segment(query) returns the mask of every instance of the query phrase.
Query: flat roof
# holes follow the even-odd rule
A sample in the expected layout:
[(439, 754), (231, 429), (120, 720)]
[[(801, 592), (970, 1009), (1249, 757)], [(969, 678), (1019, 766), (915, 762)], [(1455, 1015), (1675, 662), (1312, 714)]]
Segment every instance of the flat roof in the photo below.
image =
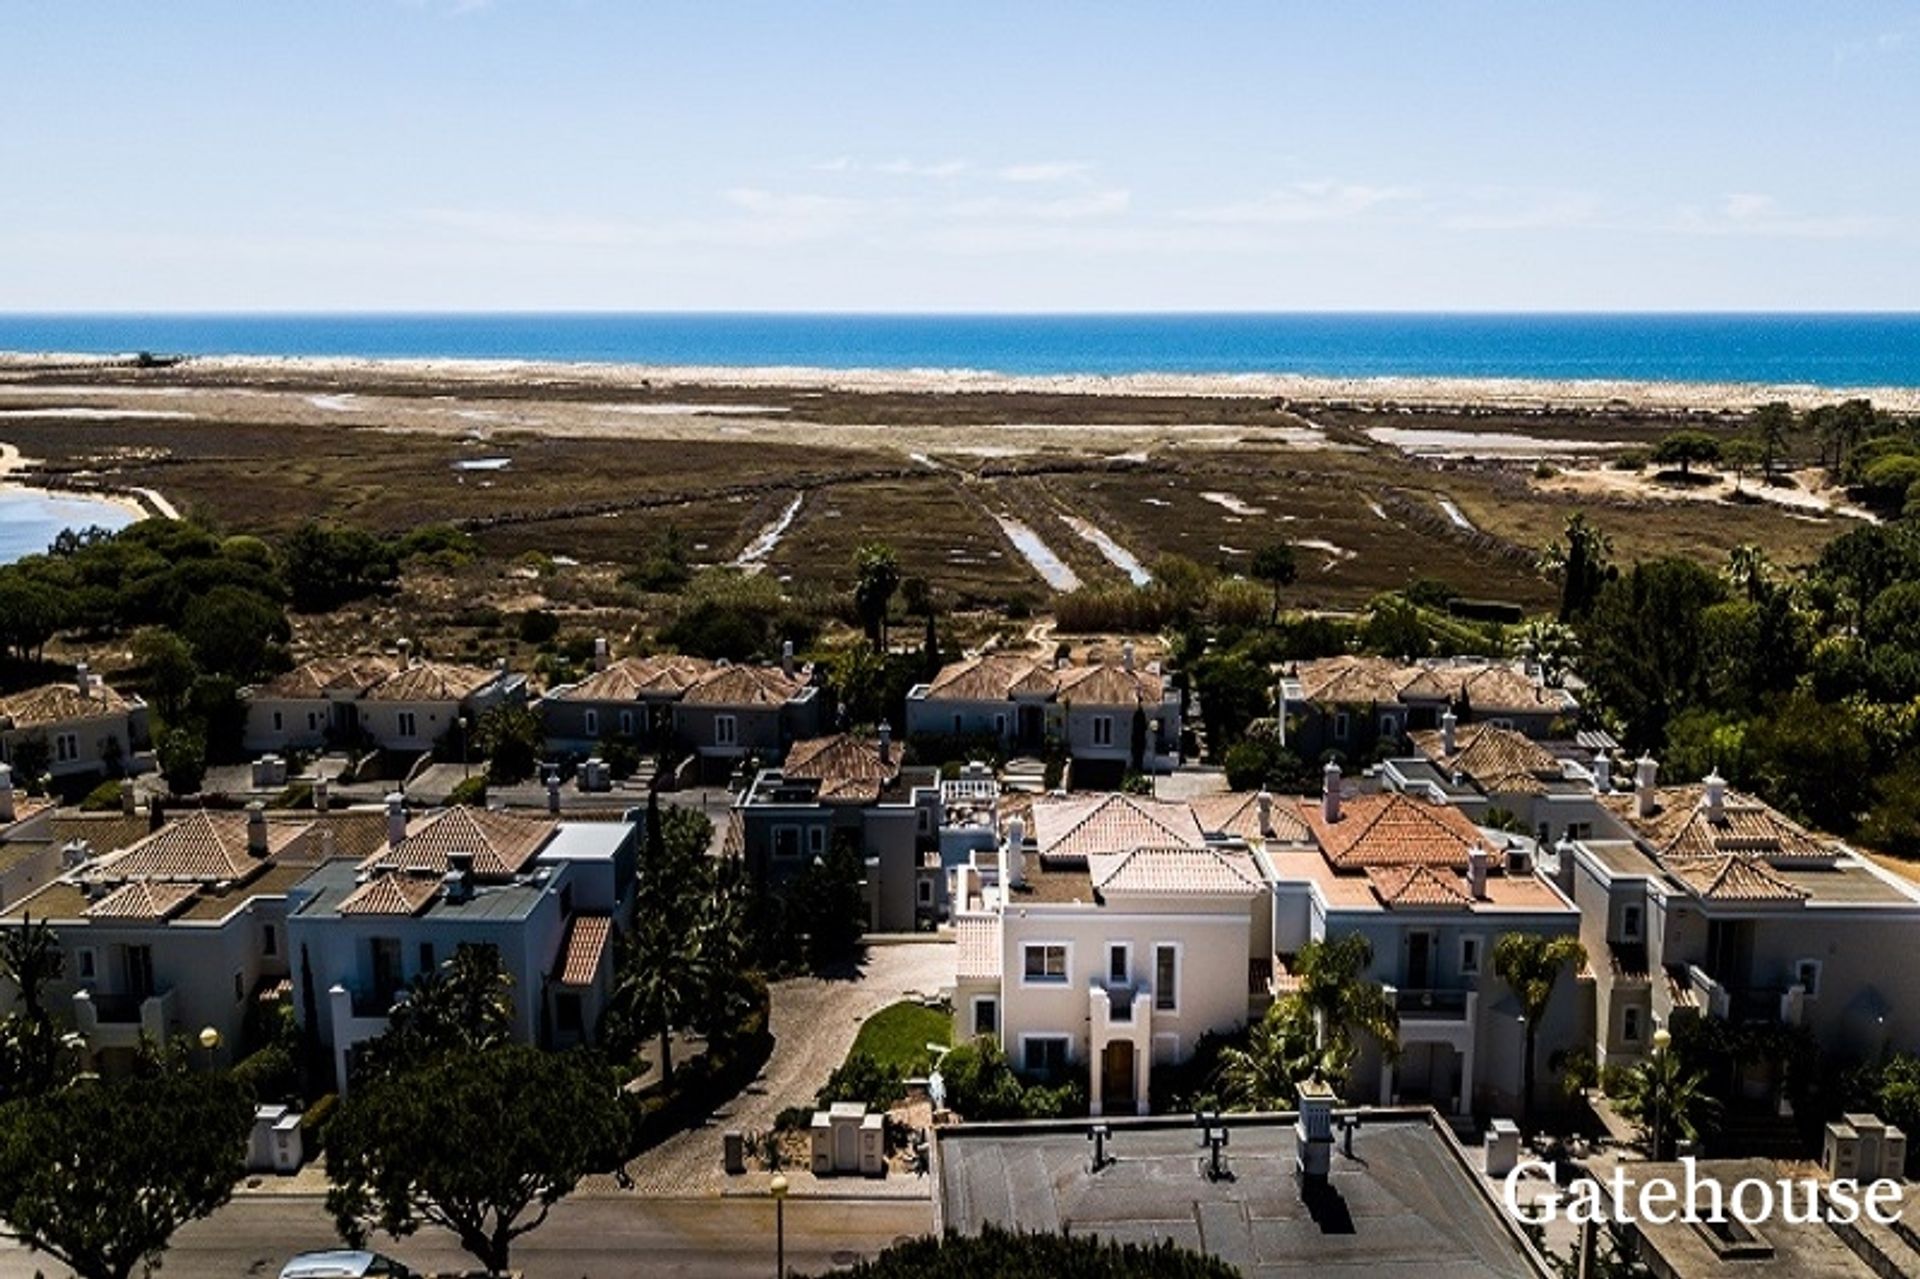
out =
[[(517, 920), (529, 916), (546, 890), (546, 883), (529, 881), (503, 884), (477, 883), (467, 901), (449, 902), (441, 895), (421, 911), (419, 917), (479, 921)], [(363, 883), (357, 863), (346, 858), (324, 863), (300, 882), (299, 889), (312, 894), (295, 913), (302, 918), (339, 917), (339, 904)], [(375, 916), (351, 917), (370, 920), (380, 918)]]
[[(1092, 1233), (1117, 1241), (1147, 1243), (1165, 1240), (1218, 1257), (1251, 1278), (1343, 1274), (1379, 1279), (1459, 1279), (1547, 1274), (1431, 1111), (1362, 1111), (1352, 1159), (1335, 1147), (1327, 1192), (1308, 1201), (1294, 1170), (1295, 1140), (1292, 1115), (1226, 1116), (1228, 1179), (1213, 1181), (1201, 1174), (1206, 1158), (1191, 1118), (1028, 1124), (971, 1124), (935, 1129), (936, 1207), (940, 1226), (971, 1234), (990, 1223), (1011, 1229)], [(1089, 1124), (1109, 1124), (1108, 1167), (1090, 1173)]]
[(569, 820), (560, 823), (554, 835), (537, 854), (536, 861), (585, 859), (604, 860), (613, 857), (625, 841), (632, 836), (635, 827), (623, 821), (608, 821), (580, 823)]

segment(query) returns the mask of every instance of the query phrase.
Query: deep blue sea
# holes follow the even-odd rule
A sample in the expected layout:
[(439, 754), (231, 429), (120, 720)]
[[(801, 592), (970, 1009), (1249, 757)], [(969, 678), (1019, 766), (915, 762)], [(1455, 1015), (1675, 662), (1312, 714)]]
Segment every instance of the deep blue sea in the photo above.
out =
[(982, 315), (645, 313), (58, 315), (0, 314), (0, 350), (63, 352), (524, 359), (695, 365), (969, 369), (1010, 374), (1271, 373), (1806, 383), (1833, 387), (1920, 386), (1920, 312), (1901, 314), (1303, 314)]

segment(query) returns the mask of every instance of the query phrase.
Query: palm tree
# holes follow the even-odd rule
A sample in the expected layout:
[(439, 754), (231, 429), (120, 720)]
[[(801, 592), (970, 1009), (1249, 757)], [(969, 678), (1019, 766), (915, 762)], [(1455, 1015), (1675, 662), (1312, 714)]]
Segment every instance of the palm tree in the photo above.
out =
[(1508, 933), (1499, 938), (1493, 951), (1494, 973), (1513, 990), (1523, 1009), (1525, 1040), (1523, 1063), (1523, 1124), (1531, 1129), (1535, 1089), (1537, 1035), (1555, 986), (1564, 970), (1577, 969), (1587, 962), (1586, 950), (1574, 936), (1546, 937), (1538, 934)]
[(1299, 1081), (1323, 1072), (1323, 1063), (1316, 1048), (1314, 1022), (1302, 999), (1292, 995), (1274, 1002), (1250, 1029), (1246, 1046), (1223, 1049), (1219, 1082), (1235, 1108), (1259, 1111), (1286, 1110), (1297, 1105)]
[(1765, 550), (1753, 544), (1742, 544), (1730, 549), (1725, 575), (1730, 584), (1751, 603), (1758, 603), (1767, 592), (1771, 584), (1773, 565)]
[(0, 1095), (9, 1092), (31, 1097), (48, 1091), (54, 1084), (61, 1043), (44, 997), (47, 986), (61, 979), (65, 971), (65, 954), (56, 935), (44, 919), (37, 922), (28, 915), (20, 928), (0, 932), (0, 975), (12, 982), (18, 992), (20, 1011), (7, 1021), (5, 1052), (9, 1078), (0, 1083)]
[(1299, 988), (1274, 1004), (1250, 1032), (1247, 1048), (1225, 1050), (1222, 1059), (1222, 1083), (1242, 1108), (1283, 1109), (1295, 1104), (1298, 1083), (1315, 1075), (1338, 1086), (1346, 1081), (1357, 1053), (1356, 1036), (1364, 1033), (1379, 1043), (1387, 1057), (1398, 1056), (1398, 1013), (1384, 987), (1365, 976), (1372, 959), (1371, 946), (1362, 934), (1349, 934), (1306, 944), (1295, 959)]
[(1629, 1072), (1618, 1102), (1619, 1112), (1636, 1124), (1653, 1160), (1665, 1159), (1671, 1133), (1690, 1141), (1698, 1141), (1701, 1125), (1718, 1112), (1719, 1102), (1706, 1091), (1707, 1072), (1688, 1069), (1677, 1054), (1671, 1050), (1656, 1053)]

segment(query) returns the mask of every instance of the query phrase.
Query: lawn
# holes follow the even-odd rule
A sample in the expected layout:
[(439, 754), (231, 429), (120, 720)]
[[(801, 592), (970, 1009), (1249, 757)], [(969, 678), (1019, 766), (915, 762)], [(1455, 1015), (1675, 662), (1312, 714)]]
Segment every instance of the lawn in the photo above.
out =
[(913, 1001), (901, 1001), (884, 1008), (862, 1024), (849, 1055), (866, 1053), (882, 1064), (896, 1067), (907, 1075), (920, 1075), (932, 1067), (926, 1044), (933, 1043), (946, 1047), (952, 1044), (952, 1019), (949, 1012)]

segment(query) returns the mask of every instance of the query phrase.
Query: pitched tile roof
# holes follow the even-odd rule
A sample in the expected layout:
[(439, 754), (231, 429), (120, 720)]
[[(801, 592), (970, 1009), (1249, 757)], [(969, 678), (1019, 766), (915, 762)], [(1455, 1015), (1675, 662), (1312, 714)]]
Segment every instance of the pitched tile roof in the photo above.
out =
[(1450, 805), (1431, 803), (1396, 792), (1351, 797), (1343, 801), (1340, 819), (1328, 824), (1318, 801), (1300, 800), (1297, 808), (1329, 863), (1338, 869), (1353, 869), (1380, 866), (1424, 865), (1465, 869), (1470, 848), (1482, 841), (1477, 828), (1460, 810)]
[(476, 693), (503, 675), (500, 670), (429, 661), (424, 661), (398, 671), (370, 688), (365, 696), (372, 701), (417, 701), (458, 702)]
[(675, 654), (622, 658), (573, 685), (553, 692), (550, 696), (559, 701), (616, 702), (636, 701), (651, 696), (677, 697), (698, 680), (714, 671), (715, 664), (705, 659)]
[(1140, 668), (1129, 671), (1123, 665), (1102, 664), (1069, 667), (1055, 673), (1057, 696), (1060, 700), (1088, 706), (1159, 706), (1164, 696), (1164, 681), (1160, 673)]
[(1298, 663), (1296, 675), (1306, 702), (1347, 705), (1397, 702), (1412, 699), (1462, 703), (1474, 712), (1554, 713), (1568, 708), (1569, 697), (1563, 690), (1547, 687), (1512, 662), (1433, 659), (1410, 664), (1375, 656), (1345, 655)]
[(956, 948), (956, 976), (962, 979), (971, 978), (998, 979), (1002, 972), (1001, 919), (997, 913), (957, 914), (954, 920)]
[(1699, 784), (1658, 788), (1652, 816), (1638, 817), (1636, 798), (1631, 792), (1604, 797), (1602, 802), (1663, 859), (1737, 853), (1773, 861), (1827, 861), (1841, 856), (1845, 849), (1835, 841), (1815, 835), (1755, 797), (1727, 788), (1719, 821), (1710, 820), (1705, 801), (1705, 786)]
[(1101, 893), (1124, 893), (1194, 896), (1249, 896), (1261, 890), (1260, 878), (1249, 855), (1220, 848), (1165, 847), (1139, 847), (1121, 853), (1092, 855), (1088, 859), (1088, 874), (1094, 888)]
[(87, 908), (84, 913), (90, 919), (165, 920), (197, 895), (198, 888), (195, 884), (136, 880), (119, 886)]
[(1783, 902), (1804, 900), (1810, 895), (1807, 891), (1777, 876), (1756, 860), (1736, 854), (1717, 856), (1680, 858), (1667, 862), (1669, 872), (1699, 897), (1715, 901)]
[(96, 679), (91, 693), (82, 694), (75, 682), (49, 684), (0, 697), (0, 727), (26, 729), (125, 713), (131, 705), (128, 699)]
[(1188, 804), (1154, 800), (1120, 793), (1105, 793), (1082, 798), (1038, 800), (1032, 807), (1032, 836), (1042, 860), (1083, 859), (1093, 854), (1124, 852), (1142, 846), (1204, 848), (1206, 836)]
[(967, 659), (944, 666), (930, 683), (927, 695), (931, 700), (994, 701), (1007, 699), (1019, 693), (1051, 695), (1056, 687), (1053, 670), (1033, 657), (1014, 654), (991, 654)]
[(785, 778), (819, 781), (819, 799), (832, 802), (870, 803), (877, 800), (887, 785), (900, 774), (901, 745), (890, 746), (890, 758), (883, 761), (878, 741), (844, 734), (798, 741), (790, 749), (781, 769)]
[[(210, 881), (241, 879), (257, 871), (264, 860), (251, 854), (248, 845), (248, 816), (244, 813), (199, 809), (168, 821), (158, 830), (128, 846), (125, 851), (96, 863), (90, 877), (115, 880), (143, 878)], [(266, 856), (282, 852), (307, 832), (311, 823), (268, 822)]]
[(556, 969), (555, 980), (562, 985), (578, 987), (592, 985), (596, 980), (611, 933), (612, 917), (602, 914), (581, 914), (571, 918)]
[(388, 872), (374, 876), (340, 901), (337, 909), (341, 915), (376, 915), (409, 916), (416, 914), (435, 898), (440, 886), (437, 880), (426, 876)]
[(552, 818), (461, 806), (443, 810), (416, 821), (398, 846), (378, 851), (367, 864), (380, 869), (443, 874), (450, 868), (449, 855), (463, 853), (472, 856), (475, 876), (502, 880), (520, 872), (549, 840), (556, 828)]
[(1427, 908), (1439, 907), (1470, 908), (1474, 902), (1471, 894), (1457, 876), (1440, 871), (1428, 865), (1372, 866), (1365, 871), (1371, 888), (1384, 906)]
[(688, 686), (682, 698), (685, 703), (728, 707), (751, 706), (779, 706), (793, 699), (807, 686), (803, 680), (786, 675), (780, 667), (724, 665), (705, 673)]
[(318, 699), (335, 692), (361, 694), (399, 671), (399, 664), (386, 656), (330, 656), (311, 660), (254, 689), (256, 696), (287, 699)]
[(1461, 773), (1477, 782), (1486, 792), (1498, 794), (1538, 794), (1546, 792), (1546, 782), (1563, 776), (1556, 756), (1519, 732), (1487, 724), (1468, 724), (1455, 729), (1455, 750), (1449, 754), (1444, 748), (1444, 732), (1437, 730), (1418, 730), (1409, 735), (1415, 749), (1445, 771)]
[(1349, 704), (1394, 702), (1398, 700), (1406, 678), (1401, 664), (1385, 658), (1366, 656), (1344, 655), (1298, 663), (1297, 674), (1305, 700), (1318, 703)]
[(1267, 830), (1262, 832), (1259, 809), (1259, 792), (1231, 792), (1200, 797), (1188, 802), (1199, 824), (1207, 833), (1235, 837), (1250, 841), (1263, 840), (1290, 843), (1306, 843), (1312, 838), (1310, 832), (1295, 806), (1283, 797), (1269, 797)]

